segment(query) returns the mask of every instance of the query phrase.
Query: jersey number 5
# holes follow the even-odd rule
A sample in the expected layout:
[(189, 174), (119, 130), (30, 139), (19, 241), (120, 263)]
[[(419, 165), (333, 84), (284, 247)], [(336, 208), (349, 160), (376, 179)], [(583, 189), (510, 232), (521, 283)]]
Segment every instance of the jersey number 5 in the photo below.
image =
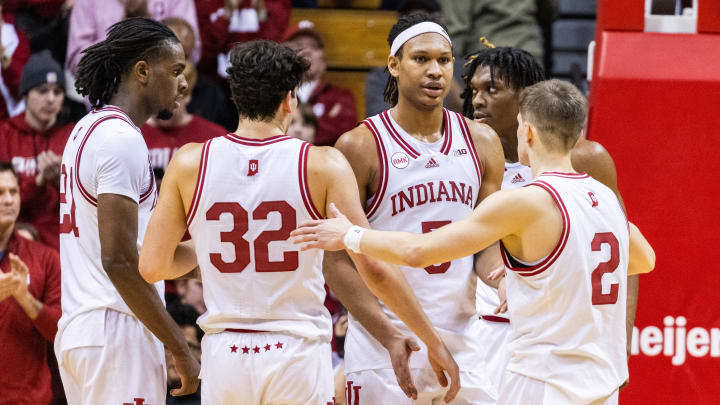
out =
[(592, 284), (592, 305), (602, 305), (615, 304), (618, 299), (619, 284), (615, 283), (610, 284), (610, 288), (608, 293), (603, 293), (603, 275), (607, 273), (611, 273), (615, 271), (619, 264), (619, 242), (613, 233), (606, 232), (604, 233), (596, 233), (591, 243), (591, 247), (592, 251), (601, 251), (603, 244), (608, 244), (610, 248), (610, 257), (608, 261), (600, 263), (593, 271), (591, 276)]
[[(267, 201), (262, 203), (252, 212), (252, 219), (257, 220), (266, 220), (270, 212), (278, 212), (281, 217), (281, 226), (279, 230), (264, 231), (252, 242), (255, 262), (255, 268), (257, 272), (277, 272), (294, 271), (298, 268), (299, 256), (297, 251), (284, 252), (282, 261), (269, 261), (268, 246), (270, 242), (287, 240), (296, 225), (296, 211), (285, 201)], [(210, 253), (210, 262), (222, 273), (241, 273), (251, 262), (250, 251), (252, 243), (243, 237), (249, 229), (249, 214), (241, 205), (235, 202), (217, 202), (206, 213), (206, 220), (219, 220), (221, 214), (226, 213), (231, 215), (233, 219), (233, 229), (227, 232), (220, 232), (220, 241), (233, 244), (236, 259), (228, 263), (224, 261), (220, 253)]]
[[(436, 229), (451, 223), (451, 221), (445, 220), (440, 221), (427, 221), (421, 223), (423, 233), (428, 233)], [(446, 272), (449, 268), (451, 263), (449, 262), (445, 262), (440, 264), (428, 266), (423, 269), (430, 274), (441, 274)]]

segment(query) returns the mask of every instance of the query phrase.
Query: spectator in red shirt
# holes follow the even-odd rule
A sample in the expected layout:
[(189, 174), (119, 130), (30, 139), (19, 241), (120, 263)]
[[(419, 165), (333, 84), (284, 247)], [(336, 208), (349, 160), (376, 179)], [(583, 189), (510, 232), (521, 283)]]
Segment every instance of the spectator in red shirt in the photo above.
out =
[(357, 117), (355, 101), (350, 91), (322, 81), (327, 68), (324, 51), (324, 42), (322, 38), (313, 28), (313, 24), (308, 21), (301, 21), (299, 25), (289, 30), (285, 38), (287, 44), (308, 60), (312, 66), (307, 72), (303, 83), (297, 91), (299, 102), (311, 104), (318, 121), (318, 127), (315, 140), (315, 144), (319, 146), (333, 146), (336, 140), (344, 133), (354, 128), (357, 123)]
[(41, 242), (57, 250), (59, 246), (59, 181), (61, 156), (68, 137), (73, 128), (72, 124), (61, 125), (56, 122), (63, 102), (64, 94), (63, 72), (59, 64), (51, 58), (49, 51), (44, 51), (32, 56), (23, 70), (20, 86), (20, 91), (24, 98), (26, 105), (25, 113), (0, 122), (0, 160), (11, 161), (19, 175), (22, 200), (21, 221), (32, 224), (39, 232)]
[(0, 405), (47, 405), (52, 398), (51, 376), (48, 364), (48, 342), (53, 342), (57, 331), (57, 323), (61, 315), (60, 302), (60, 266), (58, 254), (50, 248), (19, 236), (16, 231), (16, 223), (20, 209), (20, 194), (18, 178), (10, 162), (0, 162), (0, 270), (0, 343), (0, 356), (3, 364), (0, 376)]
[(204, 142), (211, 138), (227, 134), (226, 130), (218, 125), (206, 120), (201, 117), (188, 113), (186, 105), (190, 102), (192, 90), (196, 82), (197, 73), (192, 62), (188, 61), (184, 72), (188, 85), (187, 90), (178, 108), (174, 110), (172, 118), (168, 120), (160, 120), (154, 117), (141, 127), (142, 132), (149, 150), (151, 165), (158, 175), (158, 168), (164, 173), (175, 151), (186, 143), (193, 142)]
[[(10, 116), (14, 116), (22, 112), (23, 108), (21, 96), (19, 89), (22, 71), (30, 56), (30, 44), (25, 34), (21, 31), (16, 29), (14, 15), (7, 13), (3, 13), (0, 22), (0, 119), (4, 119)], [(0, 2), (0, 13), (3, 12), (3, 2)]]

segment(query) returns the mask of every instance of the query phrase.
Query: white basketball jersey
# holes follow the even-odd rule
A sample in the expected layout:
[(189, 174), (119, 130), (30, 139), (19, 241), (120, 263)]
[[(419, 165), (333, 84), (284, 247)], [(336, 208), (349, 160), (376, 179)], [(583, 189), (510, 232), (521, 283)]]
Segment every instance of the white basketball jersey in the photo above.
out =
[[(140, 131), (123, 111), (115, 107), (107, 106), (90, 112), (77, 123), (70, 136), (63, 153), (60, 182), (60, 242), (62, 303), (62, 316), (59, 322), (59, 336), (67, 324), (78, 315), (94, 309), (108, 308), (134, 316), (108, 277), (102, 265), (98, 226), (97, 195), (106, 193), (123, 195), (138, 202), (138, 226), (137, 247), (139, 251), (153, 208), (157, 202), (157, 194), (154, 177), (149, 164), (148, 151)], [(160, 296), (164, 300), (164, 282), (157, 282), (155, 286)]]
[[(378, 148), (381, 178), (377, 193), (368, 201), (367, 216), (373, 229), (420, 233), (429, 232), (444, 225), (467, 217), (475, 207), (481, 180), (481, 168), (465, 119), (457, 114), (444, 109), (444, 136), (435, 143), (424, 143), (413, 138), (395, 122), (388, 111), (367, 119), (363, 122), (373, 134)], [(472, 334), (476, 320), (475, 295), (477, 278), (473, 271), (473, 258), (469, 256), (449, 262), (422, 268), (402, 267), (404, 274), (428, 317), (450, 349), (461, 369), (472, 370), (481, 366), (477, 341)], [(391, 364), (386, 350), (351, 316), (346, 341), (346, 373), (366, 369), (390, 368)], [(408, 328), (390, 311), (383, 305), (383, 309), (398, 329), (412, 335)], [(411, 359), (411, 368), (427, 368), (426, 356), (414, 355)]]
[(615, 391), (628, 377), (626, 353), (626, 287), (629, 246), (628, 223), (616, 195), (608, 188), (585, 174), (542, 173), (531, 184), (545, 189), (554, 199), (563, 218), (563, 231), (556, 248), (545, 258), (534, 264), (522, 263), (508, 254), (503, 246), (502, 250), (507, 270), (507, 294), (512, 333), (509, 348), (511, 355), (508, 370), (555, 385), (576, 399), (573, 403), (590, 403)]
[(203, 294), (207, 310), (197, 322), (204, 330), (211, 333), (229, 329), (246, 329), (273, 332), (287, 332), (303, 337), (329, 340), (331, 336), (331, 321), (329, 313), (323, 304), (325, 295), (322, 267), (323, 251), (316, 249), (302, 252), (289, 239), (290, 232), (304, 221), (322, 218), (311, 201), (306, 175), (309, 144), (287, 136), (276, 136), (262, 140), (242, 138), (233, 133), (206, 142), (203, 148), (201, 166), (195, 193), (188, 215), (188, 222), (203, 280)]
[[(508, 319), (507, 314), (494, 314), (495, 309), (500, 305), (499, 297), (496, 289), (489, 286), (482, 281), (478, 281), (476, 298), (477, 302), (477, 308), (479, 316), (491, 316), (494, 318)], [(519, 162), (511, 163), (506, 162), (503, 180), (501, 189), (508, 190), (518, 188), (526, 185), (532, 182), (532, 172), (530, 167), (526, 166)]]

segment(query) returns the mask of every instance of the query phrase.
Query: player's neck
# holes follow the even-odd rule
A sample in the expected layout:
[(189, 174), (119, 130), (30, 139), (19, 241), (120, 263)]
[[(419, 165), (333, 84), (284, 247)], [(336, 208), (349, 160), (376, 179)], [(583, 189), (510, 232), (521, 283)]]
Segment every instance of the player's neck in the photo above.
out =
[(135, 96), (134, 92), (128, 91), (125, 89), (121, 88), (110, 100), (109, 104), (117, 107), (124, 111), (137, 127), (142, 127), (153, 114), (147, 106), (142, 100)]
[(254, 139), (264, 139), (285, 134), (283, 127), (282, 122), (276, 118), (271, 121), (264, 121), (245, 119), (241, 119), (238, 124), (238, 128), (234, 133), (240, 137)]
[(0, 225), (0, 251), (5, 251), (7, 248), (8, 242), (14, 230), (15, 223), (6, 224)]
[(505, 160), (508, 163), (515, 163), (519, 161), (517, 151), (518, 147), (517, 140), (517, 127), (516, 125), (512, 131), (498, 131), (498, 135), (500, 139), (504, 154)]
[(426, 110), (420, 109), (405, 100), (400, 99), (397, 105), (390, 110), (391, 117), (410, 135), (422, 141), (428, 142), (434, 140), (430, 138), (442, 136), (443, 114), (443, 108), (441, 104), (431, 110)]
[(533, 177), (536, 177), (540, 174), (546, 172), (551, 172), (574, 173), (576, 172), (572, 166), (570, 153), (563, 154), (549, 153), (534, 153), (531, 150), (529, 158)]

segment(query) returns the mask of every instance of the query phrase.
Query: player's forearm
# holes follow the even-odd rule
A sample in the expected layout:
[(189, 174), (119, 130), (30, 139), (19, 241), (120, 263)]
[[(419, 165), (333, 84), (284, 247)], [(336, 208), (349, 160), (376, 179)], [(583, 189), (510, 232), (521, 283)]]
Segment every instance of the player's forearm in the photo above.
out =
[(337, 252), (326, 252), (323, 267), (325, 281), (335, 295), (348, 310), (351, 315), (379, 342), (386, 348), (392, 339), (398, 337), (399, 332), (392, 324), (382, 309), (377, 299), (367, 287), (360, 276), (354, 268), (347, 253), (343, 251)]
[(197, 267), (197, 259), (193, 248), (187, 244), (181, 243), (177, 247), (172, 255), (168, 254), (163, 261), (162, 252), (158, 252), (151, 249), (142, 249), (140, 254), (139, 265), (139, 270), (140, 274), (145, 281), (149, 283), (154, 283), (163, 280), (170, 280), (180, 278)]
[(626, 316), (627, 349), (628, 356), (629, 356), (631, 347), (634, 323), (638, 303), (639, 285), (639, 275), (628, 276), (627, 289)]
[(444, 262), (441, 260), (435, 261), (432, 257), (436, 253), (432, 247), (428, 247), (426, 243), (423, 243), (424, 236), (406, 232), (377, 231), (369, 229), (363, 234), (360, 245), (360, 248), (363, 254), (388, 263), (412, 267), (421, 268), (431, 265)]
[(500, 255), (498, 242), (476, 254), (474, 258), (474, 268), (475, 272), (481, 280), (484, 283), (494, 288), (497, 288), (500, 280), (499, 278), (492, 280), (489, 278), (490, 274), (496, 270), (504, 268), (504, 264)]
[(103, 266), (111, 281), (125, 302), (136, 317), (174, 354), (184, 354), (189, 355), (190, 351), (180, 329), (167, 312), (154, 286), (144, 281), (137, 270), (137, 258), (128, 260), (119, 260), (115, 261), (103, 260)]
[(372, 293), (376, 296), (408, 326), (426, 345), (431, 346), (441, 344), (441, 340), (420, 305), (410, 286), (401, 271), (388, 265), (361, 255), (350, 254), (363, 280)]

